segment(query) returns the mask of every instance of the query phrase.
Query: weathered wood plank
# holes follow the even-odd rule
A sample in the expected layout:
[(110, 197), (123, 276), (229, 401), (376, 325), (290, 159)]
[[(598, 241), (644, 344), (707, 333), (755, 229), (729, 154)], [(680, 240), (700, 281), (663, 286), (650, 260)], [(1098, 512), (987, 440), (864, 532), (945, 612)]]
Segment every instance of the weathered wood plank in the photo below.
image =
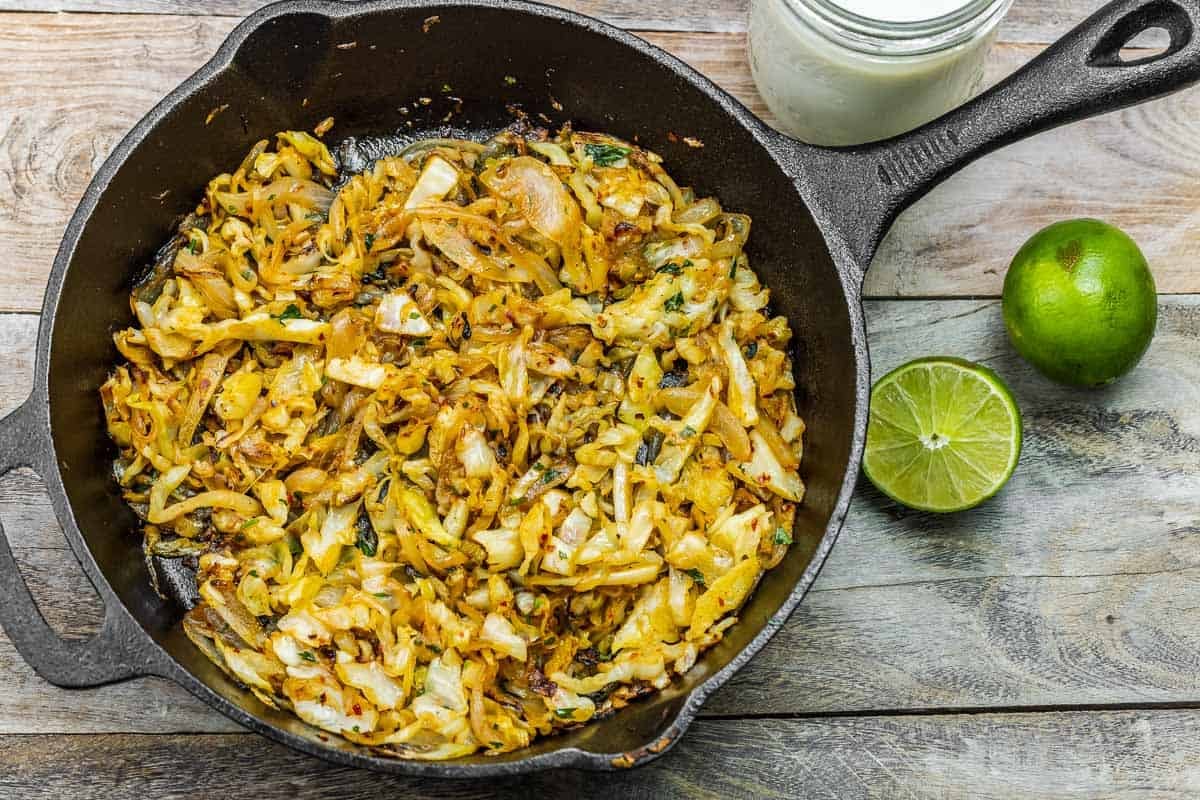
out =
[[(877, 372), (930, 352), (946, 352), (987, 362), (1010, 382), (1025, 414), (1026, 436), (1024, 458), (1009, 488), (974, 512), (945, 517), (903, 511), (865, 486), (860, 489), (844, 533), (813, 593), (771, 645), (708, 704), (706, 714), (804, 713), (964, 707), (1023, 707), (1200, 700), (1200, 531), (1194, 521), (1200, 517), (1200, 366), (1193, 357), (1200, 345), (1200, 296), (1163, 298), (1158, 335), (1143, 364), (1126, 380), (1099, 393), (1059, 389), (1038, 377), (1008, 348), (997, 303), (986, 301), (880, 301), (868, 303), (869, 332)], [(90, 692), (63, 692), (40, 682), (0, 638), (0, 733), (225, 730), (229, 724), (165, 682), (147, 682)], [(0, 513), (23, 565), (34, 572), (51, 620), (77, 633), (98, 620), (96, 608), (81, 614), (78, 599), (86, 585), (66, 548), (36, 479), (21, 471), (0, 481)], [(14, 364), (13, 401), (28, 383), (33, 317), (0, 314), (0, 368)]]
[(986, 362), (1009, 381), (1023, 412), (1026, 433), (1022, 461), (1009, 486), (992, 501), (969, 513), (941, 516), (908, 511), (883, 498), (863, 480), (844, 531), (813, 592), (765, 652), (709, 703), (708, 711), (729, 713), (779, 704), (804, 711), (965, 706), (1048, 705), (1200, 699), (1199, 641), (1194, 634), (1200, 618), (1200, 528), (1200, 468), (1196, 456), (1200, 419), (1200, 370), (1193, 357), (1200, 343), (1200, 305), (1194, 296), (1163, 301), (1157, 338), (1140, 367), (1125, 380), (1099, 393), (1058, 388), (1036, 375), (1008, 346), (997, 302), (871, 302), (866, 310), (876, 375), (915, 357), (942, 352)]
[[(745, 29), (749, 6), (747, 0), (701, 0), (685, 3), (647, 3), (634, 0), (556, 0), (550, 3), (592, 16), (621, 27), (648, 30), (668, 30), (710, 32), (740, 31)], [(0, 0), (0, 12), (78, 12), (120, 14), (146, 14), (241, 18), (267, 4), (267, 0), (120, 0)]]
[(0, 737), (0, 794), (34, 800), (83, 795), (100, 800), (140, 796), (162, 798), (289, 796), (299, 798), (335, 796), (351, 800), (393, 796), (446, 799), (548, 797), (659, 799), (664, 798), (838, 798), (969, 798), (984, 800), (1032, 797), (1060, 800), (1101, 797), (1190, 798), (1200, 791), (1200, 775), (1195, 768), (1200, 711), (1175, 711), (841, 718), (801, 720), (699, 721), (670, 754), (642, 769), (600, 776), (594, 773), (557, 771), (522, 778), (473, 782), (394, 778), (333, 766), (248, 734), (224, 735)]
[[(901, 216), (880, 249), (866, 280), (867, 296), (999, 296), (1008, 263), (1021, 244), (1041, 227), (1069, 217), (1098, 217), (1124, 228), (1140, 244), (1152, 266), (1160, 293), (1196, 292), (1195, 264), (1200, 253), (1200, 238), (1193, 233), (1200, 202), (1200, 170), (1192, 153), (1200, 118), (1200, 92), (1190, 91), (1048, 132), (1011, 146), (972, 164), (937, 188)], [(986, 79), (990, 84), (1013, 71), (1037, 54), (1036, 46), (995, 48)]]
[[(985, 296), (998, 294), (1006, 261), (1031, 232), (1063, 216), (1096, 215), (1122, 225), (1144, 246), (1163, 292), (1200, 291), (1200, 272), (1191, 269), (1200, 252), (1193, 219), (1200, 204), (1200, 183), (1190, 146), (1200, 125), (1200, 92), (1192, 92), (1018, 144), (971, 167), (934, 192), (902, 217), (867, 276), (867, 296)], [(236, 20), (224, 17), (11, 14), (0, 28), (0, 244), (6, 252), (22, 254), (0, 274), (0, 311), (35, 311), (62, 229), (92, 174), (123, 133), (154, 103), (209, 56)], [(744, 59), (742, 34), (655, 33), (647, 37), (684, 58), (765, 116)], [(996, 48), (988, 71), (989, 80), (996, 80), (1036, 54), (1037, 46), (1007, 45)]]
[[(639, 3), (634, 0), (570, 0), (553, 3), (597, 17), (626, 28), (707, 32), (738, 32), (746, 30), (749, 0), (708, 0), (678, 4)], [(164, 14), (241, 17), (267, 4), (262, 0), (107, 0), (0, 0), (0, 11), (69, 12), (140, 14)], [(1016, 0), (1000, 30), (999, 41), (1029, 43), (1050, 43), (1100, 7), (1103, 0)]]

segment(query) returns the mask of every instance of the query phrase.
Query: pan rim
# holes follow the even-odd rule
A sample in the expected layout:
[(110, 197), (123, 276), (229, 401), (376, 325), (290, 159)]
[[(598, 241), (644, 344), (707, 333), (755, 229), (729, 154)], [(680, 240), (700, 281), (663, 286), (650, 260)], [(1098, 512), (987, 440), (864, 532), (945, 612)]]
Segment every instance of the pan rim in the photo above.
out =
[(425, 762), (336, 749), (278, 727), (236, 706), (176, 661), (144, 629), (120, 599), (97, 564), (79, 528), (63, 482), (49, 409), (49, 370), (55, 323), (61, 294), (83, 232), (107, 186), (172, 110), (235, 65), (237, 56), (252, 33), (273, 20), (296, 14), (314, 14), (337, 20), (401, 10), (485, 8), (554, 20), (607, 37), (648, 57), (690, 83), (753, 136), (783, 174), (789, 176), (803, 200), (804, 190), (787, 165), (782, 141), (791, 141), (774, 132), (737, 100), (676, 57), (629, 32), (580, 13), (527, 0), (373, 0), (348, 4), (329, 0), (284, 0), (259, 9), (236, 26), (209, 60), (162, 99), (124, 135), (90, 181), (66, 228), (48, 279), (39, 322), (33, 389), (29, 402), (40, 407), (47, 452), (42, 476), (71, 548), (112, 613), (119, 613), (144, 636), (144, 645), (153, 651), (154, 674), (169, 678), (233, 721), (291, 748), (337, 764), (386, 773), (429, 777), (478, 778), (511, 776), (555, 768), (612, 770), (644, 765), (669, 750), (692, 723), (706, 699), (761, 650), (787, 620), (813, 584), (841, 530), (857, 478), (866, 430), (869, 373), (864, 321), (856, 275), (862, 274), (846, 248), (822, 229), (822, 237), (836, 268), (847, 305), (851, 348), (856, 361), (855, 413), (849, 457), (835, 504), (815, 552), (783, 603), (729, 662), (691, 690), (669, 726), (656, 741), (627, 752), (599, 753), (572, 746), (496, 763)]

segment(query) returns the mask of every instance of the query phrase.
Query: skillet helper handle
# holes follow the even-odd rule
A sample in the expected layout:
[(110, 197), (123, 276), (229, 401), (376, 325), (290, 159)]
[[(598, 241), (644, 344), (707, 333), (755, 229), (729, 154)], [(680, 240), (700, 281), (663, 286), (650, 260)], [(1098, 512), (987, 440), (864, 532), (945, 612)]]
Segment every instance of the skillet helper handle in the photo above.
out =
[[(19, 570), (6, 534), (0, 525), (0, 624), (20, 654), (42, 678), (59, 687), (79, 688), (103, 685), (148, 673), (150, 669), (139, 669), (134, 658), (126, 655), (137, 651), (133, 646), (137, 636), (130, 622), (108, 604), (102, 629), (90, 639), (64, 639), (47, 624)], [(35, 395), (6, 417), (0, 420), (0, 476), (20, 467), (28, 467), (41, 471), (40, 462), (49, 457), (43, 434), (45, 413), (44, 402)]]
[[(810, 195), (816, 197), (820, 215), (839, 232), (852, 257), (865, 269), (892, 220), (902, 211), (951, 174), (989, 152), (1048, 129), (1146, 101), (1186, 87), (1200, 80), (1200, 0), (1118, 0), (1111, 2), (999, 84), (960, 107), (918, 129), (881, 142), (847, 148), (815, 150), (816, 169), (810, 171)], [(1164, 51), (1124, 61), (1119, 51), (1137, 35), (1152, 29), (1164, 29), (1170, 40)]]

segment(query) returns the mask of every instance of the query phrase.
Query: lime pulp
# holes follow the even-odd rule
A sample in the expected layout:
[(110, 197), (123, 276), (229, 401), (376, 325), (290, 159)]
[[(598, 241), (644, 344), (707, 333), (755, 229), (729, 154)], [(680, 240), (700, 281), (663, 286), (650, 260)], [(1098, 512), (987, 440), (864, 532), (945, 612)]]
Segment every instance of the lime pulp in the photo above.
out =
[(886, 495), (910, 508), (935, 512), (952, 512), (972, 508), (993, 496), (1006, 483), (1016, 467), (1021, 450), (1022, 428), (1020, 413), (1010, 391), (999, 376), (982, 365), (951, 357), (930, 357), (909, 362), (882, 377), (872, 388), (870, 418), (864, 460), (865, 475)]

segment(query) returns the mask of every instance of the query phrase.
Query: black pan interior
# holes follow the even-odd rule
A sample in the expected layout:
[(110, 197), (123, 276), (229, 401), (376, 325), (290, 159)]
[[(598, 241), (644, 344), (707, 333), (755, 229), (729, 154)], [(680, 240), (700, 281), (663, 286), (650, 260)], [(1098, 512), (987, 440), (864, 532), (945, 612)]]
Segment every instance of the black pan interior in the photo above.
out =
[[(194, 206), (208, 177), (234, 168), (254, 141), (286, 128), (310, 129), (328, 115), (338, 121), (329, 138), (386, 136), (419, 137), (446, 132), (482, 138), (514, 121), (514, 106), (555, 123), (571, 120), (578, 129), (602, 130), (633, 140), (662, 154), (673, 177), (754, 218), (749, 250), (752, 264), (772, 291), (774, 309), (788, 316), (795, 331), (799, 408), (808, 424), (803, 474), (808, 487), (791, 554), (767, 577), (724, 642), (706, 655), (694, 671), (671, 690), (620, 712), (615, 719), (535, 746), (536, 753), (569, 744), (600, 752), (628, 750), (651, 742), (689, 690), (731, 661), (787, 599), (825, 532), (849, 459), (855, 409), (855, 354), (850, 342), (851, 320), (841, 278), (814, 223), (790, 180), (755, 136), (756, 125), (741, 107), (725, 107), (668, 61), (663, 64), (588, 26), (496, 6), (373, 10), (333, 21), (320, 13), (293, 13), (268, 21), (249, 36), (228, 68), (180, 99), (137, 147), (104, 191), (83, 231), (65, 279), (51, 340), (49, 378), (51, 421), (62, 478), (79, 528), (105, 577), (141, 624), (183, 667), (231, 703), (301, 737), (316, 734), (291, 717), (268, 710), (214, 668), (178, 631), (181, 602), (160, 600), (150, 586), (134, 518), (121, 502), (107, 467), (111, 455), (96, 391), (117, 358), (110, 333), (132, 321), (127, 300), (131, 285), (180, 217)], [(686, 135), (704, 143), (699, 149), (681, 141)]]

